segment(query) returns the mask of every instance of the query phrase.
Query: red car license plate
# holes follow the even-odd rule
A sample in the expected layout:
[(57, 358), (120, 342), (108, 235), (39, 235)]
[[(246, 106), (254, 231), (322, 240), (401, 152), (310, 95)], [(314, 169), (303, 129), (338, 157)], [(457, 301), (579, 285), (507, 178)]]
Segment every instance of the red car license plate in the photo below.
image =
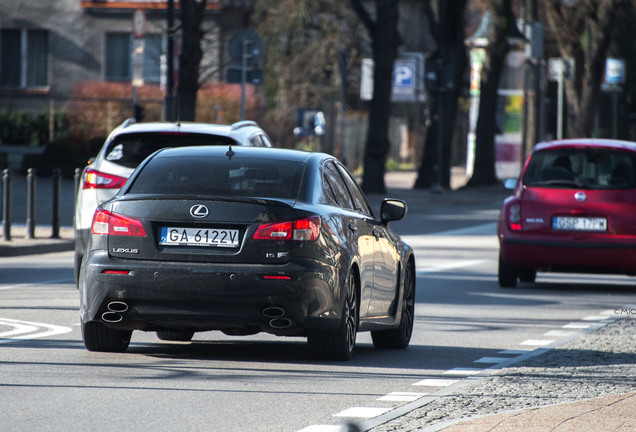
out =
[(595, 231), (600, 232), (607, 231), (607, 219), (600, 217), (554, 217), (552, 223), (552, 228), (555, 230), (578, 231)]

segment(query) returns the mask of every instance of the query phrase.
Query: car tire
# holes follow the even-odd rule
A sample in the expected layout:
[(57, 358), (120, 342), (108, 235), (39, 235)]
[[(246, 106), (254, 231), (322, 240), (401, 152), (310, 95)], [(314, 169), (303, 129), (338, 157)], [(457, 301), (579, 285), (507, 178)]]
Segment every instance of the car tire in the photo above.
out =
[(499, 256), (498, 275), (498, 281), (500, 286), (506, 288), (514, 288), (516, 285), (519, 277), (519, 273), (518, 269), (508, 265), (504, 261), (500, 252)]
[(402, 314), (400, 324), (396, 329), (381, 331), (372, 331), (371, 334), (373, 343), (376, 348), (387, 349), (404, 349), (408, 347), (412, 334), (414, 322), (415, 290), (415, 277), (413, 265), (409, 263), (406, 269), (403, 284), (403, 289)]
[(519, 271), (519, 280), (522, 282), (530, 283), (534, 283), (536, 279), (537, 271), (534, 269), (523, 269)]
[(343, 307), (342, 319), (340, 327), (337, 331), (310, 330), (307, 335), (309, 348), (313, 357), (322, 360), (346, 361), (352, 358), (357, 333), (359, 313), (357, 283), (355, 274), (352, 270), (347, 278), (345, 287), (345, 299)]
[(129, 345), (131, 339), (132, 331), (118, 330), (112, 329), (98, 322), (91, 321), (87, 323), (81, 322), (81, 332), (85, 347), (90, 351), (103, 352), (125, 352)]
[(194, 335), (194, 332), (190, 331), (191, 332), (185, 331), (157, 331), (156, 333), (158, 338), (161, 340), (167, 341), (190, 342)]

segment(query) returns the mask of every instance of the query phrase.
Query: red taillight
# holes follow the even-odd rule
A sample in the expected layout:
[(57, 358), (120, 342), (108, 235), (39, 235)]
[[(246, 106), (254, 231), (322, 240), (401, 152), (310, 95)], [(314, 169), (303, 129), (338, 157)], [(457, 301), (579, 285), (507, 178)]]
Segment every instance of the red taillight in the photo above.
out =
[(320, 233), (321, 220), (319, 216), (314, 216), (293, 221), (287, 221), (260, 225), (254, 234), (252, 238), (256, 240), (285, 240), (308, 241), (315, 241), (318, 237)]
[(286, 275), (264, 275), (261, 277), (265, 280), (291, 280), (291, 277)]
[(84, 171), (82, 187), (84, 189), (116, 189), (121, 188), (127, 179), (122, 177), (104, 173), (93, 169), (88, 168)]
[(521, 208), (519, 204), (514, 204), (509, 207), (508, 221), (509, 227), (511, 231), (522, 231), (521, 218)]
[(141, 222), (137, 219), (115, 213), (110, 212), (106, 210), (98, 209), (94, 215), (91, 230), (93, 234), (104, 235), (136, 236), (141, 237), (145, 237), (146, 233)]
[(128, 275), (130, 274), (130, 270), (113, 270), (107, 269), (102, 271), (102, 274), (119, 275)]

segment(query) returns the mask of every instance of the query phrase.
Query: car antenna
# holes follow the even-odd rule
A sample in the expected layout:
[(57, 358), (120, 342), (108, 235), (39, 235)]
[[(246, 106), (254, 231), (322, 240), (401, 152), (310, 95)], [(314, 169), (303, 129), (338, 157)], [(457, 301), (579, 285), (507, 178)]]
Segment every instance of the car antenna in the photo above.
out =
[(235, 154), (236, 153), (232, 150), (232, 146), (230, 143), (228, 151), (224, 154), (228, 157), (229, 161)]

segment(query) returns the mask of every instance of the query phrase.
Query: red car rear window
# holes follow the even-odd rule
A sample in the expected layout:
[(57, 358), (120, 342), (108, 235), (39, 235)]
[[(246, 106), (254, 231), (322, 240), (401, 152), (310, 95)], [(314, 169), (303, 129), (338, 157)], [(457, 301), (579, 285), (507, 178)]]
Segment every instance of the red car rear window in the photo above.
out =
[(636, 153), (617, 149), (595, 148), (570, 148), (566, 149), (555, 149), (540, 151), (533, 154), (523, 180), (526, 186), (589, 189), (623, 189), (636, 187)]

